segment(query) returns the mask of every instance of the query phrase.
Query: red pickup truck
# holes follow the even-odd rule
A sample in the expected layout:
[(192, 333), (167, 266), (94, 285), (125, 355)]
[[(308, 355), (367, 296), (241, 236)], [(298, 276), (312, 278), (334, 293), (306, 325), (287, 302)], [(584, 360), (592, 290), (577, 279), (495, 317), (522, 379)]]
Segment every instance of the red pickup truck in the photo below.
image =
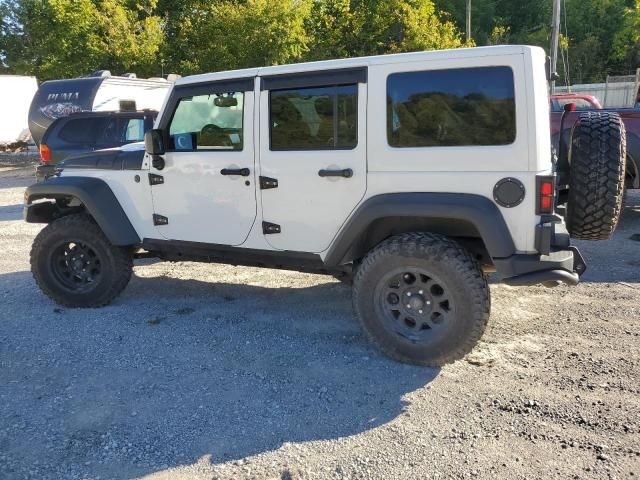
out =
[[(576, 103), (576, 110), (567, 114), (564, 125), (564, 130), (562, 136), (566, 148), (569, 136), (571, 128), (582, 111), (590, 109), (603, 109), (595, 97), (588, 95), (566, 94), (564, 95), (552, 95), (551, 100), (551, 131), (553, 143), (557, 148), (559, 144), (560, 122), (563, 106), (568, 103)], [(631, 108), (625, 109), (611, 108), (604, 111), (613, 111), (619, 114), (625, 124), (627, 135), (627, 188), (640, 188), (640, 110)], [(563, 147), (565, 153), (569, 150)]]

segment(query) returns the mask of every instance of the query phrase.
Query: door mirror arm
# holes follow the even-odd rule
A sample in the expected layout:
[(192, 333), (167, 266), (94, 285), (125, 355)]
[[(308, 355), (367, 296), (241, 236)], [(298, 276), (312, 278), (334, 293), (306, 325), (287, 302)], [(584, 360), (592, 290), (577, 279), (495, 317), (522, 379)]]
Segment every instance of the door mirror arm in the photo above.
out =
[(165, 163), (164, 158), (158, 155), (152, 155), (152, 167), (158, 170), (162, 170), (165, 166)]

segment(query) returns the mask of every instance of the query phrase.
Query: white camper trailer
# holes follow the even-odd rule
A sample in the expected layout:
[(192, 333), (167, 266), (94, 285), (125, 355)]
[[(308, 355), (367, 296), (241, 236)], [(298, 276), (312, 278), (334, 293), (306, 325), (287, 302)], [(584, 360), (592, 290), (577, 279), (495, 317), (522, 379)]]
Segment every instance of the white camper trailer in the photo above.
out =
[(121, 102), (136, 103), (134, 109), (141, 110), (150, 109), (160, 111), (167, 93), (173, 82), (162, 78), (139, 79), (132, 75), (126, 76), (111, 76), (108, 71), (101, 71), (89, 77), (47, 81), (42, 83), (34, 98), (29, 111), (29, 128), (34, 140), (38, 145), (47, 128), (55, 119), (66, 116), (72, 113), (90, 111), (115, 111), (120, 110)]
[(38, 88), (37, 78), (30, 76), (8, 75), (0, 75), (0, 105), (2, 105), (2, 113), (0, 116), (0, 149), (4, 150), (27, 144), (31, 137), (28, 126), (28, 115), (30, 106), (33, 98)]

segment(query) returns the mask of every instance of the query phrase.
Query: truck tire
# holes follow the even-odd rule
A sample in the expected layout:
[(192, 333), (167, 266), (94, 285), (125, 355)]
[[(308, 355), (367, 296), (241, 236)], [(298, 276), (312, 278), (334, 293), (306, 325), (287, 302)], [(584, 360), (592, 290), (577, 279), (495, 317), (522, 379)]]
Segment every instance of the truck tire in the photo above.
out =
[(353, 302), (357, 316), (368, 339), (390, 357), (401, 362), (425, 366), (438, 367), (462, 358), (471, 351), (483, 334), (490, 314), (490, 294), (486, 279), (478, 263), (470, 253), (454, 241), (444, 236), (427, 233), (406, 233), (391, 238), (378, 245), (364, 258), (354, 277)]
[(568, 230), (572, 238), (586, 240), (606, 240), (612, 236), (620, 217), (624, 190), (626, 154), (626, 134), (624, 125), (618, 114), (609, 112), (586, 112), (581, 114), (572, 130), (569, 156), (570, 164), (570, 173), (566, 221)]
[(108, 304), (128, 285), (132, 272), (132, 253), (126, 248), (113, 246), (90, 216), (85, 214), (74, 214), (57, 219), (45, 227), (35, 238), (30, 255), (31, 269), (34, 279), (41, 290), (58, 304), (74, 308), (100, 307)]

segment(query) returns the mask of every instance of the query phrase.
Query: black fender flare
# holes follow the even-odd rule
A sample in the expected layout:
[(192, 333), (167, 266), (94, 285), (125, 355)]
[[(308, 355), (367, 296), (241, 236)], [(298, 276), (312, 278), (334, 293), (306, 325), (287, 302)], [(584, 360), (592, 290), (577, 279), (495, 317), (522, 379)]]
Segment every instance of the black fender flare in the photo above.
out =
[(51, 178), (44, 182), (30, 185), (25, 192), (24, 220), (30, 223), (45, 223), (51, 221), (33, 210), (39, 204), (32, 204), (33, 201), (40, 199), (53, 199), (65, 197), (72, 197), (78, 199), (87, 211), (94, 219), (112, 244), (118, 246), (127, 246), (140, 244), (141, 240), (113, 192), (106, 182), (98, 178), (90, 177), (71, 176)]
[(472, 225), (484, 243), (491, 258), (505, 258), (514, 254), (516, 250), (511, 234), (499, 209), (493, 202), (484, 196), (473, 194), (441, 193), (395, 193), (378, 195), (370, 198), (360, 205), (341, 229), (325, 256), (324, 263), (329, 266), (335, 266), (352, 261), (353, 247), (374, 222), (385, 219), (414, 218), (452, 223), (463, 223)]

